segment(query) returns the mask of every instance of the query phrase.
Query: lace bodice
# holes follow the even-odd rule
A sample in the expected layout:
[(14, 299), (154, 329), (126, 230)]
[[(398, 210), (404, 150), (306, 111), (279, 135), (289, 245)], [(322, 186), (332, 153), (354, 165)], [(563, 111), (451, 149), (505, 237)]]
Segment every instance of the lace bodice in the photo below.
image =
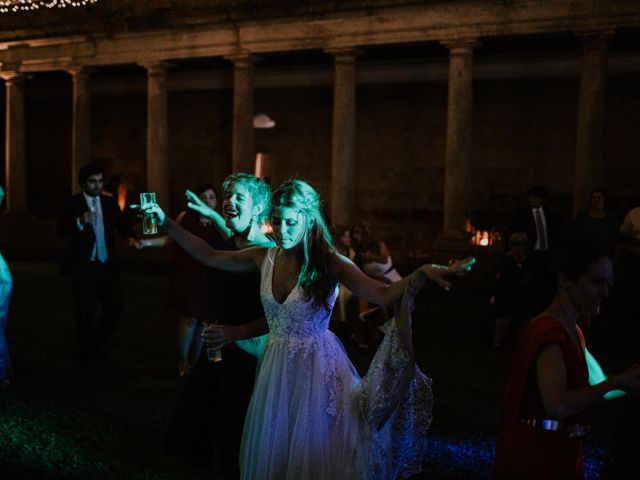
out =
[(275, 259), (278, 247), (269, 248), (264, 258), (261, 270), (261, 297), (271, 336), (276, 337), (306, 337), (318, 335), (327, 331), (331, 312), (338, 293), (338, 285), (328, 299), (329, 311), (322, 305), (315, 307), (312, 299), (306, 300), (302, 289), (298, 283), (281, 305), (274, 299), (272, 284)]

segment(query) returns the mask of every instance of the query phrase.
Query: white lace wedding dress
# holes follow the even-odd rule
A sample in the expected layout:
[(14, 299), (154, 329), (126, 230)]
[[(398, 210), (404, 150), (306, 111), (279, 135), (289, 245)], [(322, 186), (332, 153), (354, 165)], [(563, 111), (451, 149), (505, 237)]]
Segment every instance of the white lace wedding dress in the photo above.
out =
[[(419, 472), (426, 447), (426, 435), (431, 419), (431, 381), (414, 365), (410, 334), (410, 314), (413, 296), (423, 280), (413, 279), (397, 307), (395, 319), (385, 324), (385, 337), (365, 377), (361, 379), (349, 360), (341, 343), (328, 328), (330, 313), (323, 307), (315, 308), (312, 301), (306, 301), (301, 287), (297, 285), (281, 305), (273, 298), (272, 283), (274, 260), (277, 248), (268, 249), (262, 265), (261, 296), (270, 331), (266, 340), (244, 428), (240, 459), (242, 478), (246, 480), (290, 480), (389, 479), (407, 477)], [(337, 287), (327, 301), (332, 307), (337, 294)]]

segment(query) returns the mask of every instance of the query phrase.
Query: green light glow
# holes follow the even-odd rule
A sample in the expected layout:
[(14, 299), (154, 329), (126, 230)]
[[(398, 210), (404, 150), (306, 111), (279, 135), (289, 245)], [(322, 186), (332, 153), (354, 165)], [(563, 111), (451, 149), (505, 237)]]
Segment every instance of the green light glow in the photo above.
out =
[[(600, 365), (590, 352), (585, 348), (585, 355), (589, 373), (589, 381), (590, 385), (595, 385), (601, 383), (606, 380), (607, 377), (602, 369)], [(622, 390), (611, 390), (604, 395), (604, 397), (607, 401), (621, 396), (627, 393)]]

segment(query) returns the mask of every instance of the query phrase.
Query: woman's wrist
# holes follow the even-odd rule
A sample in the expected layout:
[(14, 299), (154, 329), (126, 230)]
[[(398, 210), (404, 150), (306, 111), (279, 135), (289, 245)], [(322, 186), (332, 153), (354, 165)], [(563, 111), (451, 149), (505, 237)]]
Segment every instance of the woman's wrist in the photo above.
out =
[(430, 274), (433, 269), (433, 264), (426, 264), (422, 265), (420, 269), (419, 269), (425, 279), (429, 279), (430, 278)]
[(159, 225), (164, 231), (168, 233), (168, 234), (172, 232), (176, 223), (176, 222), (172, 220), (169, 216), (165, 216), (165, 217), (164, 221), (160, 224)]

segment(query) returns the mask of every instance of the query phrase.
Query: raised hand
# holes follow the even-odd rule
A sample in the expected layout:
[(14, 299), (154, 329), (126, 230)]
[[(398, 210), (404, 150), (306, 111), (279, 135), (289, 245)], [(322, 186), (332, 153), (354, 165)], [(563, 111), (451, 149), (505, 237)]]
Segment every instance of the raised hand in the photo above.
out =
[(204, 217), (213, 218), (216, 212), (210, 207), (203, 202), (195, 193), (188, 189), (185, 191), (185, 195), (188, 201), (187, 206), (191, 209), (195, 211)]
[(429, 279), (447, 291), (449, 291), (451, 287), (451, 283), (445, 279), (446, 276), (453, 275), (460, 275), (470, 271), (472, 266), (477, 261), (472, 256), (464, 259), (459, 259), (451, 261), (448, 266), (433, 264), (424, 265), (420, 267), (423, 272), (425, 272)]
[(447, 269), (449, 270), (449, 273), (458, 274), (463, 274), (471, 271), (471, 267), (476, 263), (476, 259), (473, 257), (468, 257), (464, 259), (459, 259), (451, 260), (448, 265)]
[(87, 224), (92, 225), (96, 222), (96, 215), (95, 211), (87, 210), (79, 217), (80, 223), (87, 225)]
[(130, 204), (129, 208), (137, 210), (144, 215), (151, 214), (155, 215), (157, 220), (157, 224), (160, 226), (164, 224), (166, 220), (166, 216), (165, 212), (161, 209), (157, 203), (150, 203), (143, 206), (134, 204)]

